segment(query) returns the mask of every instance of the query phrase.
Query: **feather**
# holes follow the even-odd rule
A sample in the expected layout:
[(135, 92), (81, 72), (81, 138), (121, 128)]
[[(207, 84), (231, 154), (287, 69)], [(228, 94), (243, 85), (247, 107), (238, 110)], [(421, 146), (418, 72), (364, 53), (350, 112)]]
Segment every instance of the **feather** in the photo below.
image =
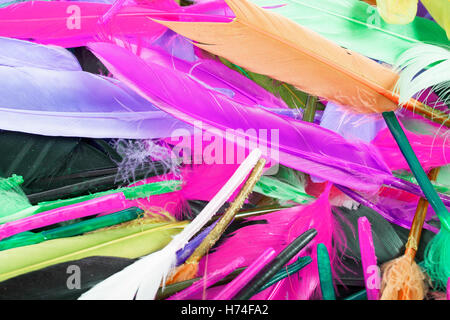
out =
[(2, 49), (0, 56), (0, 66), (17, 67), (31, 67), (54, 70), (81, 71), (81, 68), (75, 56), (69, 51), (59, 47), (53, 46), (47, 46), (10, 38), (0, 37), (0, 45)]
[(131, 45), (131, 49), (148, 64), (154, 63), (164, 67), (170, 67), (180, 72), (185, 73), (190, 77), (208, 89), (219, 92), (227, 96), (231, 99), (239, 103), (262, 106), (269, 108), (275, 108), (286, 109), (288, 108), (282, 100), (275, 97), (250, 80), (236, 72), (232, 71), (221, 63), (212, 59), (196, 58), (193, 62), (184, 61), (153, 47), (153, 43), (151, 47), (140, 47), (138, 49), (135, 45)]
[[(257, 143), (266, 157), (298, 170), (357, 189), (374, 190), (379, 188), (380, 182), (391, 179), (391, 173), (379, 159), (378, 154), (359, 141), (348, 142), (339, 135), (312, 124), (277, 115), (257, 107), (237, 104), (219, 93), (207, 90), (185, 74), (154, 64), (147, 64), (131, 53), (114, 45), (105, 43), (91, 43), (89, 47), (116, 77), (141, 94), (161, 109), (180, 119), (214, 135), (216, 139), (224, 139), (237, 144), (238, 148), (243, 148), (246, 140), (248, 144)], [(161, 80), (148, 82), (149, 77)], [(225, 143), (220, 147), (227, 147)], [(183, 93), (179, 94), (182, 87)], [(261, 133), (266, 132), (265, 137)]]
[[(5, 8), (0, 9), (0, 35), (10, 37), (27, 40), (31, 39), (35, 42), (46, 44), (53, 44), (65, 47), (76, 47), (85, 45), (89, 41), (94, 40), (100, 29), (97, 23), (100, 17), (108, 11), (111, 5), (98, 3), (80, 2), (29, 1), (10, 5)], [(150, 9), (140, 6), (134, 6), (125, 9), (113, 19), (108, 26), (110, 31), (117, 35), (154, 36), (160, 35), (166, 29), (148, 20), (145, 16), (154, 13), (155, 9)]]
[(361, 255), (362, 264), (365, 284), (367, 295), (368, 300), (379, 300), (380, 278), (379, 269), (377, 265), (377, 259), (375, 253), (375, 248), (373, 242), (371, 226), (367, 218), (366, 217), (362, 217), (358, 219), (358, 232)]
[[(110, 4), (83, 2), (30, 1), (11, 5), (0, 9), (0, 36), (8, 37), (26, 40), (31, 40), (38, 43), (58, 45), (66, 48), (83, 46), (90, 41), (94, 41), (100, 36), (102, 37), (112, 35), (125, 38), (130, 37), (139, 37), (154, 40), (168, 29), (148, 19), (147, 16), (163, 17), (166, 10), (173, 13), (182, 12), (192, 20), (197, 21), (195, 12), (202, 9), (195, 6), (181, 7), (170, 9), (164, 6), (160, 7), (153, 2), (149, 5), (134, 5), (122, 7), (105, 25), (100, 24), (102, 18), (111, 8)], [(225, 18), (218, 16), (215, 20), (222, 21)], [(208, 7), (203, 7), (208, 11)], [(193, 13), (189, 14), (191, 9)]]
[(145, 257), (99, 284), (81, 296), (80, 299), (84, 300), (88, 299), (132, 299), (136, 295), (136, 299), (154, 299), (162, 280), (164, 282), (171, 269), (176, 263), (176, 252), (184, 247), (187, 242), (200, 230), (203, 225), (207, 223), (216, 212), (228, 199), (235, 190), (243, 181), (261, 156), (261, 152), (256, 148), (245, 160), (217, 194), (194, 220), (162, 250)]
[[(191, 127), (175, 119), (158, 109), (141, 97), (116, 80), (81, 71), (75, 69), (75, 63), (69, 60), (67, 54), (63, 55), (66, 61), (57, 62), (50, 70), (49, 65), (57, 56), (61, 56), (61, 48), (46, 47), (35, 45), (25, 41), (13, 40), (1, 38), (0, 43), (4, 43), (9, 47), (12, 42), (15, 46), (10, 50), (2, 51), (0, 62), (0, 129), (52, 136), (65, 136), (106, 138), (154, 138), (171, 136), (172, 130), (184, 128), (189, 131)], [(17, 59), (15, 51), (20, 48), (30, 54), (34, 54), (33, 59)], [(44, 68), (39, 68), (32, 66), (35, 61)], [(62, 69), (57, 69), (57, 65), (61, 65)], [(17, 121), (19, 116), (22, 121)]]
[(185, 222), (167, 223), (157, 223), (140, 219), (134, 221), (134, 224), (129, 224), (122, 227), (97, 231), (93, 233), (80, 236), (51, 240), (34, 245), (16, 248), (0, 252), (0, 261), (3, 261), (0, 268), (0, 282), (10, 278), (62, 262), (80, 259), (91, 256), (112, 256), (128, 258), (136, 258), (161, 249), (170, 241), (173, 236), (181, 231), (186, 224)]
[(276, 7), (269, 10), (292, 20), (302, 26), (310, 29), (341, 46), (377, 60), (380, 60), (393, 65), (400, 54), (406, 50), (417, 44), (426, 43), (440, 45), (448, 45), (448, 41), (444, 32), (435, 22), (422, 18), (417, 18), (408, 25), (391, 25), (382, 20), (378, 14), (377, 9), (361, 1), (355, 0), (317, 0), (313, 1), (303, 0), (250, 0), (257, 5), (283, 3), (287, 5)]
[[(430, 45), (417, 45), (406, 51), (400, 56), (397, 62), (397, 68), (401, 69), (400, 78), (395, 89), (399, 92), (400, 98), (400, 103), (404, 103), (416, 94), (428, 88), (432, 87), (438, 90), (444, 90), (443, 96), (448, 96), (450, 92), (450, 76), (448, 70), (450, 70), (450, 51), (441, 47)], [(449, 103), (450, 101), (444, 101), (444, 103)]]
[(416, 16), (417, 10), (418, 0), (377, 0), (377, 9), (381, 16), (387, 23), (392, 24), (407, 24), (413, 21)]
[[(352, 108), (363, 113), (390, 111), (397, 109), (397, 104), (384, 96), (392, 98), (392, 89), (398, 78), (395, 72), (365, 57), (342, 48), (311, 31), (302, 27), (288, 19), (243, 0), (226, 0), (227, 3), (236, 15), (232, 22), (227, 23), (209, 22), (187, 22), (155, 20), (180, 34), (198, 42), (197, 46), (210, 52), (221, 56), (251, 71), (267, 75), (279, 80), (292, 84), (303, 91)], [(244, 44), (247, 50), (241, 50)]]
[[(405, 133), (409, 141), (423, 168), (426, 170), (436, 167), (445, 165), (450, 163), (450, 141), (445, 137), (436, 134), (436, 136), (432, 136), (414, 133), (405, 129)], [(409, 167), (392, 135), (389, 130), (386, 128), (379, 132), (372, 142), (373, 145), (377, 147), (384, 160), (392, 170), (409, 169)]]
[[(240, 255), (245, 259), (244, 265), (250, 265), (266, 247), (273, 247), (278, 254), (284, 249), (286, 245), (309, 228), (317, 229), (318, 234), (304, 250), (303, 254), (307, 255), (311, 254), (313, 262), (304, 268), (297, 274), (282, 280), (278, 285), (274, 285), (253, 297), (254, 300), (267, 299), (270, 295), (271, 299), (308, 299), (318, 290), (319, 282), (317, 268), (316, 247), (318, 243), (325, 243), (330, 249), (331, 262), (336, 262), (335, 248), (343, 239), (333, 237), (332, 233), (339, 234), (341, 229), (334, 223), (328, 198), (330, 191), (329, 187), (319, 198), (309, 205), (290, 208), (256, 217), (248, 218), (247, 221), (254, 221), (263, 220), (258, 224), (251, 225), (240, 229), (202, 260), (200, 266), (200, 275), (206, 270), (216, 270), (230, 262), (236, 249), (241, 248), (246, 249), (240, 251)], [(291, 260), (297, 260), (298, 255)], [(335, 241), (332, 246), (332, 237)], [(271, 292), (276, 288), (276, 292)]]

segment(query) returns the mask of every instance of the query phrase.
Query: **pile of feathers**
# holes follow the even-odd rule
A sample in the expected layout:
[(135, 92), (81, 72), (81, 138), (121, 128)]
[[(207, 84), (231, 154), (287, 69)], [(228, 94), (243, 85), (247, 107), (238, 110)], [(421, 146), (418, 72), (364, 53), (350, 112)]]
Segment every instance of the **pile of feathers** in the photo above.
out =
[[(450, 119), (450, 2), (443, 0), (86, 0), (44, 1), (0, 0), (0, 299), (297, 300), (450, 300)], [(428, 175), (426, 191), (417, 170)]]

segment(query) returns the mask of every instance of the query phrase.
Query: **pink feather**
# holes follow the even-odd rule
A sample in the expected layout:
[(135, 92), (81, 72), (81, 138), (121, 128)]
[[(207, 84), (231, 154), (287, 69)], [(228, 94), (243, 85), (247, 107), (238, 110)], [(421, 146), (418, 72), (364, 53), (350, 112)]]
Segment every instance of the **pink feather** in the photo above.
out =
[(361, 256), (364, 278), (367, 295), (368, 300), (378, 300), (380, 292), (380, 277), (373, 241), (371, 228), (370, 223), (366, 217), (362, 217), (358, 219), (358, 231), (360, 248), (361, 252)]
[[(344, 245), (340, 236), (340, 229), (333, 218), (329, 201), (329, 197), (331, 186), (329, 185), (318, 199), (309, 205), (296, 207), (267, 214), (263, 216), (248, 218), (248, 221), (266, 220), (268, 224), (256, 224), (241, 228), (236, 232), (212, 253), (200, 261), (200, 275), (205, 269), (212, 270), (218, 269), (229, 263), (239, 247), (239, 253), (245, 260), (244, 265), (250, 265), (266, 247), (273, 247), (278, 254), (294, 239), (306, 230), (313, 228), (317, 230), (318, 234), (308, 246), (302, 251), (302, 255), (310, 255), (314, 261), (298, 273), (283, 280), (253, 297), (253, 299), (273, 299), (280, 300), (291, 299), (295, 300), (302, 299), (309, 299), (318, 295), (320, 288), (317, 267), (316, 247), (318, 243), (323, 243), (331, 248), (330, 257), (335, 270), (338, 266), (336, 247)], [(290, 263), (299, 257), (295, 256)]]

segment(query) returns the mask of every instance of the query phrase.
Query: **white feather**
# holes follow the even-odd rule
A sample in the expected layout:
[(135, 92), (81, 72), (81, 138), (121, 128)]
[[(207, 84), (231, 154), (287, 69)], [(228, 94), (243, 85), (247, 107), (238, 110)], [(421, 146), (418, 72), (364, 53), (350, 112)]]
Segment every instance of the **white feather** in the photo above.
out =
[(430, 87), (439, 87), (443, 85), (448, 86), (450, 79), (450, 51), (444, 48), (432, 45), (418, 45), (405, 51), (396, 62), (397, 68), (401, 70), (400, 77), (395, 89), (400, 95), (400, 104), (405, 103), (416, 94)]
[(233, 175), (193, 221), (185, 227), (183, 231), (175, 236), (171, 242), (163, 249), (142, 258), (133, 264), (103, 281), (92, 288), (81, 296), (78, 300), (132, 300), (136, 295), (136, 299), (154, 299), (161, 282), (164, 283), (167, 276), (174, 266), (176, 262), (176, 252), (184, 247), (187, 243), (214, 215), (230, 197), (254, 167), (261, 156), (261, 150), (255, 149), (250, 154), (242, 163)]

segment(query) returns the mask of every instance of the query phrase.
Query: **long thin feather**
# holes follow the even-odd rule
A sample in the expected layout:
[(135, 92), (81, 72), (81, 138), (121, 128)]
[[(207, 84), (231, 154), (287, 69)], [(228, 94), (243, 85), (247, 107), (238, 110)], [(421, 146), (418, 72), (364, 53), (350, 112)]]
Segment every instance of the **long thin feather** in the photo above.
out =
[[(400, 95), (400, 103), (404, 103), (416, 94), (430, 87), (443, 90), (443, 96), (449, 96), (450, 92), (450, 73), (447, 71), (450, 70), (450, 51), (442, 47), (430, 45), (417, 45), (406, 51), (399, 57), (396, 63), (398, 68), (401, 69), (400, 78), (396, 86), (396, 90), (398, 90)], [(443, 102), (448, 103), (448, 101)]]
[(194, 220), (162, 250), (143, 258), (125, 269), (102, 282), (81, 296), (80, 299), (84, 300), (88, 299), (132, 299), (136, 295), (136, 299), (154, 299), (162, 280), (164, 282), (171, 269), (176, 263), (176, 253), (179, 249), (183, 248), (186, 244), (210, 219), (225, 202), (242, 182), (261, 156), (261, 152), (256, 148), (245, 160), (217, 194)]

